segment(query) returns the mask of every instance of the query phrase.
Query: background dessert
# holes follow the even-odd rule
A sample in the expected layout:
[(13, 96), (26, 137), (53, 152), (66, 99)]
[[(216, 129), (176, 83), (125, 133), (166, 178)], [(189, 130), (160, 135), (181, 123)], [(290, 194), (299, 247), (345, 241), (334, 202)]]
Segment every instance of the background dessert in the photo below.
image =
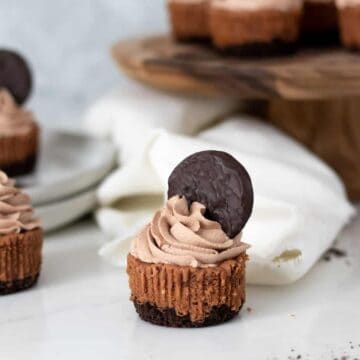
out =
[(214, 44), (220, 49), (235, 48), (246, 53), (287, 53), (292, 51), (298, 39), (300, 30), (300, 23), (302, 12), (302, 0), (262, 0), (250, 1), (242, 0), (238, 1), (234, 0), (215, 0), (211, 2), (210, 13), (210, 24), (211, 32)]
[(220, 49), (235, 50), (242, 55), (260, 55), (288, 53), (293, 51), (299, 38), (307, 45), (322, 45), (337, 44), (340, 34), (344, 46), (350, 49), (358, 49), (360, 45), (359, 14), (360, 1), (356, 0), (258, 0), (251, 1), (243, 0), (168, 0), (168, 5), (173, 32), (175, 38), (185, 40), (210, 37), (216, 48)]
[(14, 181), (9, 179), (5, 173), (0, 171), (0, 295), (8, 294), (29, 288), (37, 282), (40, 273), (43, 236), (41, 226), (39, 220), (34, 216), (30, 197), (15, 187)]
[(360, 50), (360, 0), (336, 0), (336, 4), (338, 8), (339, 14), (340, 29), (342, 42), (344, 46), (352, 50)]
[(182, 40), (206, 39), (209, 35), (209, 19), (208, 15), (210, 0), (168, 0), (168, 6), (170, 14), (173, 34), (177, 39)]
[(30, 94), (32, 86), (31, 72), (24, 58), (12, 51), (6, 50), (0, 50), (0, 168), (10, 176), (14, 176), (26, 174), (32, 172), (35, 168), (37, 157), (39, 137), (39, 127), (34, 119), (32, 113), (22, 108), (22, 104), (26, 101)]
[(38, 150), (39, 132), (39, 128), (33, 117), (32, 113), (18, 106), (12, 96), (6, 89), (0, 90), (0, 168), (11, 176), (15, 176), (25, 174), (31, 172), (35, 168)]
[[(138, 313), (143, 320), (159, 325), (175, 327), (199, 327), (219, 324), (236, 316), (245, 302), (245, 269), (247, 245), (241, 242), (241, 231), (251, 214), (253, 203), (253, 196), (250, 178), (245, 169), (231, 156), (222, 152), (205, 151), (191, 156), (180, 163), (169, 178), (169, 198), (164, 207), (156, 212), (151, 222), (134, 238), (128, 258), (127, 269), (132, 300)], [(197, 196), (203, 203), (193, 200)], [(225, 177), (229, 182), (224, 183)], [(233, 208), (237, 204), (237, 211)], [(188, 197), (183, 196), (185, 191)], [(209, 192), (211, 186), (213, 191)]]
[(304, 11), (302, 23), (302, 40), (306, 43), (315, 45), (336, 43), (339, 39), (338, 20), (338, 15), (335, 0), (305, 0), (304, 5)]

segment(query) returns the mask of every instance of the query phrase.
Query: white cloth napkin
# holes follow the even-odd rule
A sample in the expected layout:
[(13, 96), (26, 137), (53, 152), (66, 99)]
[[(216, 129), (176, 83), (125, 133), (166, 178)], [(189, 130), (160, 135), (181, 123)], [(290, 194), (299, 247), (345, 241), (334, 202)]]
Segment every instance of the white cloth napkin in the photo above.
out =
[(176, 133), (192, 135), (210, 124), (215, 122), (225, 114), (228, 114), (239, 108), (239, 102), (227, 99), (215, 99), (204, 97), (189, 96), (176, 93), (156, 91), (133, 82), (122, 88), (113, 91), (94, 103), (85, 116), (85, 128), (91, 135), (111, 138), (119, 149), (119, 159), (121, 163), (131, 162), (142, 149), (153, 129), (160, 128)]
[[(214, 149), (228, 151), (246, 166), (252, 178), (255, 192), (254, 213), (244, 230), (244, 241), (251, 245), (247, 276), (250, 284), (285, 284), (293, 282), (300, 278), (308, 271), (335, 239), (338, 233), (354, 214), (354, 210), (346, 198), (344, 187), (333, 171), (304, 148), (274, 128), (252, 118), (241, 116), (234, 117), (193, 137), (173, 133), (191, 134), (198, 131), (200, 127), (214, 120), (214, 116), (233, 109), (235, 104), (220, 102), (213, 106), (204, 99), (196, 100), (183, 97), (174, 98), (145, 89), (143, 95), (134, 98), (135, 91), (127, 98), (122, 96), (123, 92), (104, 98), (87, 115), (86, 126), (92, 133), (109, 135), (110, 130), (121, 154), (122, 166), (109, 176), (99, 188), (98, 195), (101, 206), (96, 215), (100, 227), (115, 240), (103, 246), (99, 254), (116, 266), (124, 266), (131, 239), (151, 218), (155, 210), (163, 204), (169, 175), (175, 166), (188, 155), (200, 150)], [(191, 109), (199, 109), (197, 113), (203, 115), (194, 127)], [(170, 104), (164, 105), (164, 98), (168, 100)]]

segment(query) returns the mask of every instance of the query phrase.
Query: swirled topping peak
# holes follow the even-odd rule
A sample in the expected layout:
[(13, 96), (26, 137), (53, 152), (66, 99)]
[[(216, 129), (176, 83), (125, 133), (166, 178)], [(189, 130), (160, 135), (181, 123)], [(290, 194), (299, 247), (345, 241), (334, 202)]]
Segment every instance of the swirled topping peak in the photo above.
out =
[(245, 10), (254, 11), (259, 10), (270, 9), (282, 11), (288, 11), (301, 8), (303, 4), (303, 0), (213, 0), (211, 6), (215, 8), (222, 8), (232, 10), (240, 10), (238, 9)]
[(131, 254), (142, 261), (149, 263), (162, 263), (183, 266), (201, 267), (214, 266), (226, 260), (235, 258), (247, 250), (248, 246), (241, 242), (241, 233), (231, 240), (222, 229), (220, 223), (206, 219), (204, 215), (206, 210), (205, 206), (198, 202), (193, 202), (189, 208), (187, 201), (184, 197), (174, 196), (168, 200), (164, 208), (157, 211), (151, 223), (147, 225), (133, 241), (131, 250)]
[(30, 197), (15, 187), (15, 182), (7, 177), (5, 173), (0, 171), (0, 235), (4, 235), (12, 233), (19, 233), (22, 231), (32, 230), (41, 226), (39, 220), (34, 217), (33, 209), (32, 209)]
[(14, 99), (10, 93), (5, 89), (0, 89), (0, 136), (7, 136), (17, 134), (22, 134), (26, 133), (32, 129), (33, 119), (32, 113), (23, 109), (17, 105)]

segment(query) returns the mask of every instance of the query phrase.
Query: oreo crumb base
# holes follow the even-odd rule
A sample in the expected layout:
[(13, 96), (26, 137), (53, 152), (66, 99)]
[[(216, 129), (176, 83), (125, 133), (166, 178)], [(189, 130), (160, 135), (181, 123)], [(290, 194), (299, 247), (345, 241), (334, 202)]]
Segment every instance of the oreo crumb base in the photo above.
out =
[(226, 304), (218, 307), (213, 307), (209, 315), (205, 318), (203, 322), (192, 322), (189, 315), (185, 316), (181, 316), (177, 315), (175, 309), (161, 309), (149, 303), (141, 304), (135, 301), (134, 302), (135, 308), (141, 319), (156, 325), (177, 328), (193, 328), (206, 327), (220, 324), (229, 321), (238, 315), (241, 309), (237, 311), (232, 311)]
[(0, 169), (6, 173), (9, 177), (14, 177), (31, 173), (35, 170), (36, 165), (37, 161), (37, 154), (35, 153), (22, 161), (14, 162), (10, 164), (2, 165), (0, 165)]
[(7, 282), (0, 282), (0, 295), (6, 295), (14, 293), (28, 289), (35, 285), (37, 282), (39, 277), (39, 273), (37, 275), (25, 278), (26, 279), (19, 280), (15, 280)]
[(298, 49), (298, 43), (289, 43), (281, 40), (275, 39), (268, 43), (254, 42), (241, 45), (233, 46), (223, 49), (218, 49), (222, 54), (232, 56), (251, 57), (258, 58), (267, 57), (286, 56), (294, 54)]
[(329, 31), (320, 33), (303, 33), (301, 39), (301, 45), (302, 45), (310, 47), (322, 47), (335, 46), (340, 44), (340, 38), (338, 29), (334, 29)]

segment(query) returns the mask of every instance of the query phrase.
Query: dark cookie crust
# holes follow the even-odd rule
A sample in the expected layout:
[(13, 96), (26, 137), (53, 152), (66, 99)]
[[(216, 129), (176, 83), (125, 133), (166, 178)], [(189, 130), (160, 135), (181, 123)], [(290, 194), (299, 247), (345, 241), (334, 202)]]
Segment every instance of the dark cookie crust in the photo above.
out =
[(23, 104), (26, 100), (30, 94), (32, 87), (32, 78), (30, 69), (24, 58), (18, 54), (12, 51), (8, 50), (0, 50), (0, 88), (6, 88), (13, 96), (18, 104)]
[(134, 302), (135, 308), (141, 319), (156, 325), (178, 328), (195, 328), (211, 326), (220, 324), (230, 320), (237, 316), (240, 310), (236, 311), (232, 311), (228, 306), (224, 305), (217, 307), (213, 307), (210, 313), (203, 322), (192, 322), (189, 316), (177, 316), (175, 309), (161, 309), (149, 303), (141, 304), (135, 301)]
[(326, 32), (314, 33), (306, 33), (306, 32), (302, 34), (301, 41), (302, 45), (304, 45), (310, 47), (320, 47), (335, 46), (340, 44), (340, 38), (338, 29), (333, 29)]
[(25, 290), (33, 286), (37, 283), (39, 276), (39, 274), (35, 275), (37, 276), (30, 277), (20, 280), (16, 280), (9, 282), (0, 282), (0, 295), (6, 295), (14, 293)]
[(4, 166), (0, 164), (0, 169), (10, 176), (10, 177), (14, 177), (28, 174), (33, 172), (36, 166), (37, 160), (37, 154), (34, 154), (20, 162), (15, 162)]
[(170, 198), (176, 195), (184, 196), (190, 204), (196, 201), (205, 205), (207, 209), (205, 215), (208, 219), (216, 221), (220, 223), (224, 231), (231, 239), (240, 233), (251, 215), (253, 207), (253, 189), (250, 177), (247, 171), (237, 160), (227, 153), (218, 151), (203, 151), (190, 156), (180, 163), (174, 170), (169, 178), (168, 197)]
[(268, 57), (285, 56), (293, 54), (297, 51), (298, 47), (298, 43), (291, 43), (283, 41), (278, 39), (274, 39), (274, 40), (268, 43), (255, 42), (236, 46), (232, 46), (220, 51), (225, 55), (247, 57), (252, 57), (257, 58)]

